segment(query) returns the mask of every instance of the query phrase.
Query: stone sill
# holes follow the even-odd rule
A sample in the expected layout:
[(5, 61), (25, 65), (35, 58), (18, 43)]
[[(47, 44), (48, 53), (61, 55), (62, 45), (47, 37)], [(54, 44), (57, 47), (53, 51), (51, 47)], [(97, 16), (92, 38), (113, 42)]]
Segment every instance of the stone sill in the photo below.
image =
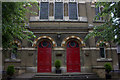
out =
[(34, 51), (38, 49), (30, 47), (27, 47), (23, 48), (18, 48), (18, 50), (25, 50)]
[(15, 67), (16, 70), (25, 70), (27, 68), (25, 67)]
[(95, 8), (95, 5), (91, 5), (92, 8)]
[(85, 21), (73, 20), (58, 20), (60, 21), (56, 20), (40, 20), (34, 21), (30, 20), (30, 22), (76, 22), (87, 23), (89, 21)]
[(54, 50), (58, 51), (56, 50), (60, 51), (64, 51), (66, 49), (61, 47), (60, 47), (56, 47), (52, 49)]
[(66, 16), (62, 19), (54, 19), (54, 16), (50, 16), (49, 19), (39, 19), (39, 16), (34, 16), (30, 17), (30, 22), (88, 22), (87, 17), (78, 17), (78, 19), (76, 20), (70, 20), (68, 16)]
[(5, 62), (11, 62), (20, 63), (21, 61), (21, 59), (5, 59), (4, 63)]
[(110, 58), (101, 58), (96, 60), (98, 61), (96, 62), (112, 62), (112, 59)]
[(105, 69), (104, 66), (92, 66), (92, 69)]
[(106, 21), (102, 20), (93, 20), (93, 23), (104, 23)]

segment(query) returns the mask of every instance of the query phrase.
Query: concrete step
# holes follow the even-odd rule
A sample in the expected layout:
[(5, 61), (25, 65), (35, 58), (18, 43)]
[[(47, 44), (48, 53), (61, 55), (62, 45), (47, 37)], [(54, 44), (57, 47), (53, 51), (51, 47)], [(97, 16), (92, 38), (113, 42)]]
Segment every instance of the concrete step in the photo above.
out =
[(39, 76), (49, 76), (47, 75), (52, 76), (62, 76), (60, 75), (65, 76), (73, 76), (86, 75), (97, 75), (94, 73), (63, 73), (59, 74), (53, 73), (37, 73), (34, 75)]
[(93, 73), (67, 73), (61, 74), (47, 73), (36, 73), (36, 75), (34, 76), (32, 80), (64, 80), (68, 79), (71, 80), (72, 79), (76, 80), (79, 79), (77, 80), (81, 79), (79, 80), (83, 79), (81, 80), (86, 79), (92, 79), (93, 80), (94, 79), (95, 80), (100, 78), (95, 74)]

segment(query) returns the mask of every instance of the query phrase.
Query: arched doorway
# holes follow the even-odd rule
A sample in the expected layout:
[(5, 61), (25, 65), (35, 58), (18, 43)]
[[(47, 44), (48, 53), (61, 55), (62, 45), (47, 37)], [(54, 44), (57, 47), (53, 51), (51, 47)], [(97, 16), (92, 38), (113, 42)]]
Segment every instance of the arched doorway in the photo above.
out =
[(52, 46), (50, 42), (51, 41), (45, 40), (44, 40), (40, 42), (38, 46), (38, 54), (37, 61), (38, 59), (37, 66), (37, 72), (51, 72), (51, 58)]
[(70, 40), (67, 44), (67, 49), (66, 47), (67, 52), (66, 50), (67, 58), (67, 72), (81, 72), (81, 70), (80, 66), (81, 68), (80, 63), (80, 46), (78, 42), (74, 40)]

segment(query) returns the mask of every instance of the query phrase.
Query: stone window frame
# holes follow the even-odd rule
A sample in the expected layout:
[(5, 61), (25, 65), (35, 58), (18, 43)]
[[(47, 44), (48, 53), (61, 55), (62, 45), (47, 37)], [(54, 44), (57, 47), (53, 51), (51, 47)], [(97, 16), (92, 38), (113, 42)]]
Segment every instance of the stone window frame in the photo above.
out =
[[(16, 53), (17, 53), (19, 49), (21, 46), (21, 41), (18, 40), (14, 40), (13, 45), (14, 43), (17, 47), (13, 49), (16, 49)], [(13, 60), (17, 60), (17, 54), (15, 54), (11, 51), (10, 54), (10, 59)], [(13, 58), (13, 56), (14, 56), (14, 57)]]
[[(5, 59), (5, 62), (21, 62), (21, 59), (17, 57), (13, 58), (12, 59), (13, 54), (15, 57), (15, 53), (14, 55), (11, 50), (10, 48), (9, 57)], [(22, 41), (17, 39), (18, 40), (14, 40), (14, 41), (10, 43), (15, 44), (17, 44), (18, 48), (17, 46), (17, 53), (19, 51), (21, 47)]]
[[(107, 57), (107, 52), (106, 54), (107, 50), (106, 52), (108, 45), (109, 47), (109, 43), (102, 40), (99, 40), (101, 41), (97, 42), (96, 46), (99, 47), (99, 54), (101, 59), (106, 59)], [(100, 48), (104, 48), (104, 56), (106, 57), (103, 58), (101, 57)]]
[[(82, 21), (80, 20), (79, 19), (79, 15), (78, 8), (79, 10), (78, 5), (80, 3), (85, 3), (85, 1), (81, 1), (73, 0), (75, 1), (67, 0), (67, 2), (63, 0), (62, 0), (58, 1), (58, 2), (62, 1), (63, 3), (63, 19), (57, 19), (59, 20), (55, 19), (54, 12), (56, 11), (54, 11), (55, 9), (54, 8), (56, 7), (53, 7), (53, 17), (54, 19), (50, 19), (49, 13), (50, 11), (48, 11), (48, 15), (48, 19), (40, 19), (40, 10), (39, 13), (39, 17), (33, 18), (35, 17), (31, 17), (32, 22), (33, 21), (37, 21), (35, 20), (42, 21)], [(76, 2), (77, 8), (77, 19), (69, 19), (68, 20), (64, 18), (66, 18), (66, 16), (64, 14), (64, 4), (67, 3), (68, 5), (67, 4), (68, 10), (68, 18), (69, 18), (69, 2)], [(52, 6), (55, 6), (55, 3), (57, 0), (53, 0), (53, 2), (52, 2), (49, 0), (43, 0), (39, 1), (39, 8), (42, 1), (43, 2), (48, 2), (48, 10), (49, 10), (50, 6), (50, 3), (53, 3), (54, 5)], [(32, 19), (33, 19), (34, 20), (32, 20)], [(86, 22), (86, 21), (85, 20), (85, 22)]]

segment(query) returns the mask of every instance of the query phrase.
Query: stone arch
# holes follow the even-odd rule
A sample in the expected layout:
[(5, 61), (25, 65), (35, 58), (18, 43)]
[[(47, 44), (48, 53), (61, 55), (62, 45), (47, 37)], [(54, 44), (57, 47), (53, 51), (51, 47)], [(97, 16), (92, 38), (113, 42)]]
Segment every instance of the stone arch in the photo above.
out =
[(70, 39), (78, 39), (76, 40), (80, 41), (81, 45), (84, 46), (85, 46), (85, 43), (84, 42), (80, 37), (76, 36), (71, 36), (67, 37), (62, 41), (61, 46), (64, 47), (65, 47), (66, 42)]
[(13, 43), (14, 45), (14, 43), (18, 45), (19, 49), (21, 46), (21, 41), (17, 40), (14, 40)]
[(58, 45), (56, 43), (51, 37), (47, 36), (41, 36), (36, 39), (35, 40), (32, 45), (34, 47), (38, 46), (37, 45), (37, 42), (41, 39), (49, 39), (52, 43), (54, 48), (55, 47)]
[(95, 46), (99, 47), (101, 43), (104, 43), (106, 47), (109, 46), (109, 43), (105, 41), (101, 40), (95, 44), (97, 45)]

